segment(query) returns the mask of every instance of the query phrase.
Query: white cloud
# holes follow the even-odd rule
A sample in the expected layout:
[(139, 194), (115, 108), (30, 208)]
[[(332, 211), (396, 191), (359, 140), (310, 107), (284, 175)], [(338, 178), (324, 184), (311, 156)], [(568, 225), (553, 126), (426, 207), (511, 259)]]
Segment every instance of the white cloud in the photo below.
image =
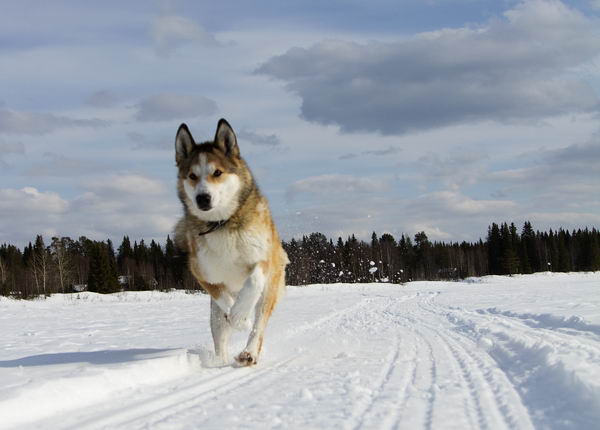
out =
[(11, 134), (39, 135), (49, 133), (58, 129), (70, 127), (105, 127), (108, 122), (97, 119), (78, 119), (51, 113), (43, 113), (19, 111), (8, 109), (0, 108), (0, 133)]
[(336, 124), (345, 132), (375, 131), (385, 134), (400, 134), (457, 124), (489, 120), (503, 122), (536, 121), (551, 116), (582, 112), (599, 112), (600, 101), (590, 85), (570, 74), (572, 70), (591, 61), (600, 54), (600, 24), (556, 0), (526, 0), (504, 14), (504, 19), (493, 19), (484, 26), (437, 30), (390, 43), (374, 42), (364, 44), (341, 41), (325, 41), (308, 48), (294, 48), (265, 62), (256, 72), (285, 81), (287, 88), (302, 99), (301, 114), (304, 119), (322, 124)]
[(351, 198), (358, 193), (374, 193), (386, 190), (388, 187), (387, 183), (378, 179), (350, 176), (352, 175), (330, 174), (325, 175), (321, 175), (298, 180), (288, 187), (287, 194), (289, 198), (293, 198), (300, 193), (306, 193), (316, 195), (322, 195), (333, 198)]
[(424, 224), (417, 222), (408, 226), (408, 232), (419, 232), (424, 231), (428, 237), (429, 240), (448, 240), (452, 239), (454, 235), (447, 232), (443, 231), (438, 227), (429, 225), (428, 224)]
[(135, 117), (138, 121), (148, 122), (153, 121), (164, 121), (182, 118), (194, 118), (200, 116), (205, 116), (214, 115), (217, 111), (217, 106), (216, 102), (203, 96), (185, 94), (169, 93), (162, 93), (150, 96), (142, 100), (136, 105), (137, 109)]
[(121, 174), (102, 179), (91, 183), (88, 187), (99, 195), (127, 194), (140, 197), (164, 195), (166, 188), (164, 184), (159, 180), (141, 175), (131, 174), (123, 175)]
[(64, 213), (68, 207), (68, 202), (60, 197), (56, 192), (42, 192), (33, 187), (25, 187), (21, 189), (0, 189), (0, 213), (5, 220), (11, 220), (20, 224), (22, 219), (21, 216), (38, 216), (43, 217), (49, 214), (57, 214)]
[(153, 40), (156, 51), (160, 56), (168, 56), (181, 44), (192, 42), (196, 42), (205, 46), (216, 46), (218, 43), (214, 36), (203, 28), (197, 23), (181, 16), (173, 15), (167, 15), (156, 18), (152, 23), (150, 33)]
[(425, 194), (416, 199), (411, 206), (411, 212), (429, 213), (434, 218), (443, 218), (449, 215), (488, 215), (500, 216), (501, 214), (508, 215), (510, 211), (518, 206), (515, 202), (508, 200), (496, 200), (474, 199), (455, 191), (439, 191)]
[(167, 234), (171, 233), (175, 223), (180, 215), (180, 208), (175, 192), (160, 181), (140, 175), (112, 175), (103, 181), (95, 181), (82, 184), (83, 192), (71, 198), (63, 197), (57, 193), (41, 191), (33, 187), (26, 187), (22, 189), (0, 189), (0, 218), (7, 221), (2, 223), (0, 229), (0, 243), (5, 241), (22, 245), (40, 233), (77, 237), (85, 235), (93, 239), (104, 240), (109, 237), (117, 241), (124, 235), (129, 235), (133, 238), (157, 239), (163, 241)]

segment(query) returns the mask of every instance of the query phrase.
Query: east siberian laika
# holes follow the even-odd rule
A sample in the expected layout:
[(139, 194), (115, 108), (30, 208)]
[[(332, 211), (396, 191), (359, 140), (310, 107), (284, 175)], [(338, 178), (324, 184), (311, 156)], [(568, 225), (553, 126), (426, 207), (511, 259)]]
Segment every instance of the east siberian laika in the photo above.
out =
[(267, 201), (260, 192), (246, 163), (240, 155), (236, 135), (226, 119), (220, 119), (218, 124), (214, 141), (196, 144), (187, 126), (183, 124), (178, 128), (175, 144), (178, 173), (178, 194), (184, 209), (184, 216), (176, 225), (175, 239), (178, 246), (188, 253), (188, 262), (190, 270), (199, 283), (211, 296), (211, 307), (210, 323), (217, 360), (223, 364), (229, 361), (228, 344), (232, 329), (244, 330), (252, 327), (246, 347), (234, 359), (244, 367), (256, 364), (262, 348), (264, 331), (268, 320), (285, 286), (285, 267), (289, 262), (272, 219)]

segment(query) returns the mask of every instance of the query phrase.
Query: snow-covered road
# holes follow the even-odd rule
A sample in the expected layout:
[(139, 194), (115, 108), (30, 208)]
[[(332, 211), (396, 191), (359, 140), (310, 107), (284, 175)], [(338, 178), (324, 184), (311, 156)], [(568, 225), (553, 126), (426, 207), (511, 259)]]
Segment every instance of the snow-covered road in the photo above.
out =
[[(44, 301), (26, 302), (0, 299), (0, 428), (116, 428), (137, 429), (232, 428), (455, 429), (600, 428), (600, 274), (540, 274), (510, 278), (490, 277), (463, 282), (416, 282), (403, 286), (374, 284), (291, 287), (273, 316), (267, 332), (265, 350), (259, 365), (252, 368), (212, 367), (207, 296), (178, 293), (147, 292), (101, 296), (87, 293), (76, 296), (55, 296)], [(243, 347), (244, 337), (241, 332), (235, 336), (233, 352)]]

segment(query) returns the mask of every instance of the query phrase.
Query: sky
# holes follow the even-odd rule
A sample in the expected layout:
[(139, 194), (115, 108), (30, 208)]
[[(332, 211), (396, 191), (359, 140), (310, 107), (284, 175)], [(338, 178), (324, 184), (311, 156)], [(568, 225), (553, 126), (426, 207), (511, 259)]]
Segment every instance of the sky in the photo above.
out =
[(98, 239), (165, 240), (183, 211), (175, 191), (176, 171), (173, 139), (180, 123), (187, 123), (196, 141), (212, 140), (218, 119), (226, 118), (236, 131), (240, 148), (270, 206), (283, 239), (319, 231), (335, 239), (353, 234), (367, 240), (373, 231), (400, 236), (425, 231), (431, 240), (455, 241), (484, 239), (490, 222), (532, 222), (534, 229), (600, 227), (600, 1), (513, 0), (301, 1), (99, 1), (3, 1), (0, 18), (0, 241), (23, 246), (37, 234)]

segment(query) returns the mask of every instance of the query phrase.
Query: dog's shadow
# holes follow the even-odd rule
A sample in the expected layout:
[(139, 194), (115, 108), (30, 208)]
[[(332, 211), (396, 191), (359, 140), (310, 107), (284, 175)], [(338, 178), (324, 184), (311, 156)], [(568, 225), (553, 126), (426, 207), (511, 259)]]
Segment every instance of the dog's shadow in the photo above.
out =
[(104, 350), (85, 352), (75, 352), (53, 353), (34, 355), (11, 360), (0, 360), (0, 368), (30, 367), (39, 366), (69, 364), (82, 363), (86, 363), (98, 365), (123, 363), (148, 359), (174, 349), (141, 349), (112, 350)]
[(32, 367), (55, 365), (62, 365), (84, 363), (95, 365), (106, 365), (133, 362), (145, 360), (150, 360), (163, 357), (168, 356), (170, 352), (181, 351), (185, 351), (189, 356), (197, 358), (201, 367), (206, 368), (217, 368), (238, 367), (232, 356), (226, 361), (219, 360), (215, 355), (211, 348), (201, 346), (194, 349), (164, 348), (166, 349), (139, 348), (120, 350), (103, 350), (84, 352), (73, 352), (53, 353), (33, 355), (11, 360), (0, 360), (0, 368), (9, 368)]

